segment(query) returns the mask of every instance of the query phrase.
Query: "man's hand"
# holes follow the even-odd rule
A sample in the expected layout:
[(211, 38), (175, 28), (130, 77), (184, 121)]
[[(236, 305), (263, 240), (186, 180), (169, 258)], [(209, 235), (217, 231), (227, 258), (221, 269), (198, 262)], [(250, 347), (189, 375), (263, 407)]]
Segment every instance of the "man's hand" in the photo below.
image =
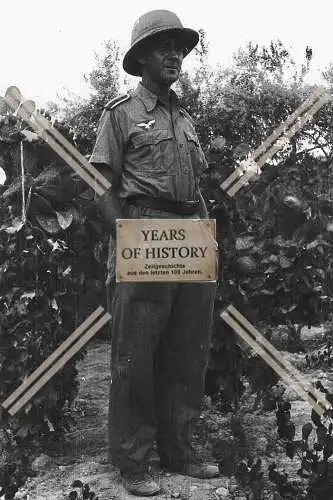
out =
[(121, 206), (117, 195), (117, 191), (119, 183), (119, 178), (114, 174), (113, 174), (108, 166), (103, 164), (94, 164), (95, 168), (111, 183), (111, 188), (107, 191), (101, 196), (95, 194), (95, 203), (98, 207), (103, 221), (108, 229), (111, 233), (115, 240), (116, 234), (116, 219), (123, 218), (123, 214)]
[(123, 218), (123, 213), (119, 201), (117, 197), (111, 188), (105, 193), (101, 196), (96, 198), (96, 203), (100, 210), (101, 215), (103, 221), (110, 231), (114, 239), (116, 235), (116, 219)]

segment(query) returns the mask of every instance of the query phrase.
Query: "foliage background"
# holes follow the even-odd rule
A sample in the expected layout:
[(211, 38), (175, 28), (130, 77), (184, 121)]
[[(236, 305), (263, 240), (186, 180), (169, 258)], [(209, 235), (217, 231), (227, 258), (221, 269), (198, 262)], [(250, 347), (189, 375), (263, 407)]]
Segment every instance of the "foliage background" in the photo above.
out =
[[(217, 187), (233, 170), (234, 166), (265, 139), (313, 90), (305, 81), (311, 62), (311, 49), (307, 47), (303, 66), (297, 68), (281, 41), (272, 42), (268, 48), (250, 44), (235, 54), (234, 64), (227, 68), (211, 68), (207, 63), (208, 45), (205, 34), (202, 30), (200, 44), (196, 50), (198, 65), (194, 74), (183, 73), (176, 87), (183, 104), (195, 119), (197, 131), (211, 167), (202, 180), (202, 188), (211, 216), (216, 218), (220, 257), (219, 282), (210, 362), (206, 383), (206, 393), (231, 408), (237, 404), (244, 389), (244, 377), (248, 377), (254, 391), (265, 391), (277, 380), (269, 370), (244, 354), (233, 332), (219, 317), (220, 310), (231, 302), (263, 331), (277, 347), (297, 352), (302, 350), (301, 328), (331, 320), (332, 285), (333, 201), (331, 193), (333, 142), (332, 103), (325, 105), (315, 116), (263, 170), (259, 175), (232, 200)], [(99, 305), (106, 306), (105, 280), (108, 236), (98, 213), (92, 206), (93, 193), (62, 160), (38, 139), (29, 140), (20, 121), (6, 115), (0, 117), (0, 163), (7, 175), (6, 184), (0, 188), (0, 321), (0, 395), (3, 400), (30, 373)], [(70, 424), (70, 408), (77, 391), (76, 362), (84, 354), (84, 350), (67, 364), (16, 418), (6, 422), (3, 427), (9, 455), (14, 456), (23, 445), (52, 437), (58, 439)], [(45, 115), (59, 118), (54, 125), (85, 155), (91, 154), (100, 115), (106, 102), (120, 93), (118, 66), (120, 54), (116, 42), (108, 41), (103, 56), (96, 56), (96, 68), (86, 77), (92, 88), (91, 98), (65, 97), (61, 109), (50, 103)], [(22, 454), (15, 476), (8, 460), (3, 462), (0, 480), (9, 493), (15, 490), (18, 476), (22, 479), (27, 469), (26, 460)], [(27, 224), (21, 225), (22, 193), (20, 175), (20, 140), (24, 142), (26, 211)], [(275, 325), (287, 325), (287, 334), (281, 339), (273, 335)], [(332, 67), (323, 73), (330, 88), (333, 77)], [(218, 144), (212, 140), (220, 136), (226, 139)], [(101, 335), (109, 335), (106, 327)]]

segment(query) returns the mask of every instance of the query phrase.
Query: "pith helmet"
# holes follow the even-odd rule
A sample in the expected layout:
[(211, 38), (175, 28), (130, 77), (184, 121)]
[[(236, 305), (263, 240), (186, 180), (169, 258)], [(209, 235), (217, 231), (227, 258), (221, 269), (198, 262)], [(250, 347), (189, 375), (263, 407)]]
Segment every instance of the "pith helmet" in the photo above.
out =
[(167, 10), (154, 10), (146, 13), (139, 18), (135, 23), (132, 31), (131, 42), (131, 46), (125, 55), (123, 61), (123, 67), (126, 72), (135, 76), (141, 76), (141, 66), (135, 56), (135, 51), (142, 42), (155, 35), (162, 32), (169, 31), (177, 32), (182, 36), (186, 50), (184, 55), (187, 55), (197, 44), (199, 40), (199, 33), (196, 31), (188, 28), (184, 28), (178, 16), (172, 12)]

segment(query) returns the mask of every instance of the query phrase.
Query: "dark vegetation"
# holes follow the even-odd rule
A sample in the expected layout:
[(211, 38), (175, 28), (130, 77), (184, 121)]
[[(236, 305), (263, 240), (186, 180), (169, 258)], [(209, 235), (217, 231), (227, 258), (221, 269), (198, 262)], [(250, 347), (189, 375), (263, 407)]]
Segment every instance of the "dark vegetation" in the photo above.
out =
[[(194, 75), (184, 74), (177, 85), (183, 104), (194, 117), (210, 168), (202, 179), (202, 188), (211, 216), (216, 219), (220, 257), (219, 279), (211, 356), (206, 382), (206, 392), (219, 406), (221, 412), (232, 411), (236, 414), (247, 383), (271, 410), (276, 410), (280, 438), (286, 440), (286, 454), (292, 458), (296, 453), (302, 456), (301, 474), (307, 473), (313, 479), (306, 498), (330, 498), (332, 491), (327, 489), (319, 496), (311, 496), (328, 470), (328, 460), (333, 452), (332, 424), (327, 428), (313, 415), (317, 438), (313, 444), (308, 444), (313, 424), (304, 427), (302, 441), (294, 441), (294, 430), (288, 406), (283, 401), (267, 399), (268, 392), (277, 383), (277, 377), (263, 361), (245, 350), (239, 343), (235, 333), (220, 319), (219, 312), (231, 302), (280, 349), (295, 353), (306, 352), (302, 337), (303, 329), (332, 322), (333, 278), (333, 200), (331, 194), (333, 147), (332, 104), (325, 105), (273, 160), (233, 199), (224, 194), (218, 186), (232, 171), (234, 166), (256, 147), (309, 95), (312, 88), (304, 82), (312, 59), (307, 50), (304, 65), (298, 68), (280, 41), (261, 48), (252, 44), (237, 54), (232, 68), (211, 70), (206, 61), (208, 45), (202, 32), (198, 50), (198, 69)], [(17, 119), (5, 113), (0, 118), (0, 164), (6, 172), (7, 180), (0, 190), (0, 396), (2, 401), (70, 335), (75, 328), (99, 305), (106, 306), (105, 286), (108, 235), (93, 204), (93, 192), (67, 165), (40, 140), (26, 133), (27, 128)], [(71, 408), (78, 386), (76, 363), (86, 353), (82, 350), (13, 418), (2, 411), (1, 426), (0, 484), (8, 500), (31, 472), (28, 449), (42, 449), (44, 441), (58, 438), (72, 425)], [(97, 58), (97, 68), (87, 77), (93, 88), (91, 99), (83, 100), (77, 97), (65, 100), (60, 121), (54, 124), (84, 155), (91, 152), (98, 120), (105, 102), (119, 93), (118, 62), (119, 52), (115, 44), (107, 43), (105, 58)], [(275, 483), (282, 498), (296, 498), (295, 487), (271, 463), (268, 477)], [(305, 353), (308, 366), (330, 366), (332, 349), (329, 337), (321, 350)], [(238, 463), (238, 474), (248, 483), (262, 480), (260, 460)], [(21, 140), (24, 146), (24, 184), (26, 221), (22, 223), (22, 192), (20, 150)], [(93, 498), (87, 488), (77, 483), (83, 498)], [(286, 334), (277, 337), (274, 330), (279, 325), (286, 325)], [(333, 77), (330, 67), (325, 74), (329, 86)], [(99, 335), (108, 335), (107, 326)], [(71, 498), (81, 498), (74, 491)], [(292, 76), (286, 79), (287, 68)], [(222, 136), (225, 140), (211, 141)], [(54, 113), (57, 106), (49, 106)]]

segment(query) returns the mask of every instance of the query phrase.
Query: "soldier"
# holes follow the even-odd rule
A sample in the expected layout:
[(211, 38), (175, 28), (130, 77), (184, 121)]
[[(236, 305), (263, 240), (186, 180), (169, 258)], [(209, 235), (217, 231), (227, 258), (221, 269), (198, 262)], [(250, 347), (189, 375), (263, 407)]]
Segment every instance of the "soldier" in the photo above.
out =
[[(157, 494), (161, 489), (149, 474), (149, 461), (155, 440), (162, 468), (195, 477), (210, 478), (218, 475), (218, 467), (203, 461), (193, 448), (191, 441), (193, 429), (199, 415), (209, 351), (213, 306), (216, 287), (214, 283), (117, 283), (114, 291), (112, 306), (111, 375), (109, 417), (109, 458), (112, 464), (119, 467), (125, 488), (133, 494), (147, 496)], [(142, 78), (133, 95), (125, 95), (108, 102), (100, 119), (95, 146), (90, 160), (99, 171), (112, 182), (112, 187), (98, 202), (103, 217), (108, 223), (111, 235), (109, 285), (114, 276), (115, 220), (120, 218), (208, 218), (207, 209), (199, 188), (199, 178), (207, 164), (190, 116), (180, 105), (177, 95), (170, 87), (178, 79), (183, 59), (198, 44), (199, 36), (196, 31), (184, 28), (177, 16), (168, 10), (155, 10), (142, 15), (134, 25), (130, 48), (123, 59), (123, 68), (128, 73)]]

